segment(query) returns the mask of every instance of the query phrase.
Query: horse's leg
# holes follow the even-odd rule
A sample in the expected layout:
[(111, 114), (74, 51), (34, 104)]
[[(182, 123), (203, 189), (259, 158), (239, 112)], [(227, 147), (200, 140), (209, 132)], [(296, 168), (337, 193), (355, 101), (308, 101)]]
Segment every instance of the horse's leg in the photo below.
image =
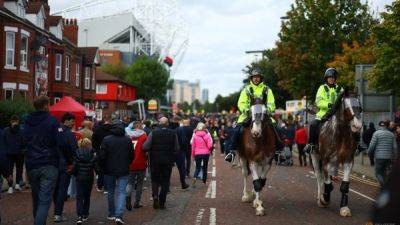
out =
[(341, 184), (340, 190), (342, 194), (340, 206), (340, 215), (344, 217), (348, 217), (351, 216), (351, 211), (348, 206), (348, 195), (349, 189), (350, 173), (352, 169), (353, 165), (353, 162), (347, 162), (343, 164), (343, 171), (344, 175), (343, 176), (343, 180)]
[(248, 165), (247, 166), (248, 161), (245, 159), (241, 157), (239, 158), (242, 170), (243, 180), (243, 191), (242, 202), (246, 203), (250, 203), (252, 201), (253, 197), (253, 193), (248, 191), (247, 188), (247, 178), (249, 174)]
[(315, 153), (311, 153), (312, 161), (314, 169), (314, 174), (317, 180), (318, 194), (317, 192), (318, 205), (323, 208), (323, 204), (321, 204), (322, 194), (322, 190), (324, 182), (323, 181), (322, 167), (320, 164), (322, 163), (319, 155), (318, 155), (314, 152)]
[(262, 201), (260, 199), (260, 193), (262, 189), (262, 182), (261, 175), (263, 167), (264, 161), (261, 165), (258, 163), (254, 163), (254, 162), (250, 164), (251, 174), (252, 172), (253, 183), (255, 194), (255, 199), (253, 202), (253, 207), (256, 208), (256, 214), (257, 216), (261, 216), (265, 215), (265, 211), (262, 205)]
[(321, 203), (326, 206), (329, 205), (331, 196), (331, 192), (333, 191), (333, 187), (332, 183), (331, 178), (328, 171), (331, 169), (331, 163), (328, 163), (326, 167), (323, 168), (324, 176), (324, 189), (323, 198), (321, 199)]

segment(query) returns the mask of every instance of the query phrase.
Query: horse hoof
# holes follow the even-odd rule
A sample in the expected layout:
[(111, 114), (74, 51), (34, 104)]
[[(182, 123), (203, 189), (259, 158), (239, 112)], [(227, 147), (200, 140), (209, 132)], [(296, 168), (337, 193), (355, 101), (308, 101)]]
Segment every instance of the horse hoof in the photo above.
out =
[(349, 217), (353, 216), (351, 214), (351, 210), (346, 206), (347, 207), (342, 207), (340, 210), (340, 215), (343, 217)]
[(250, 203), (252, 200), (252, 196), (247, 195), (243, 195), (242, 198), (242, 202), (245, 203)]
[(328, 202), (327, 204), (323, 199), (318, 199), (317, 203), (320, 208), (325, 208), (328, 206)]
[(258, 206), (256, 209), (256, 216), (264, 216), (265, 214), (265, 210), (262, 206)]

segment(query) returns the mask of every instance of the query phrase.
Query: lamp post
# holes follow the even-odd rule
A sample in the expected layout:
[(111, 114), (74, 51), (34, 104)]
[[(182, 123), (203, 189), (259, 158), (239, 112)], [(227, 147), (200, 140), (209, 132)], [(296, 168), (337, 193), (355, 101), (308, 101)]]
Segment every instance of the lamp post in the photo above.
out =
[(116, 107), (118, 114), (118, 115), (121, 119), (121, 117), (119, 109), (119, 96), (121, 95), (121, 91), (123, 87), (122, 85), (118, 85), (117, 99), (117, 103)]

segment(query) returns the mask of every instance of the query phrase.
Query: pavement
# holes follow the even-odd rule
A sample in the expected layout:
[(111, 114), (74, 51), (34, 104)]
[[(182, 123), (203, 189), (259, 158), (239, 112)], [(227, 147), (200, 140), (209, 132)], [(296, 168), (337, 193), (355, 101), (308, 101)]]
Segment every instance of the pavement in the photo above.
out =
[[(350, 184), (349, 203), (353, 216), (345, 219), (339, 215), (340, 193), (340, 183), (334, 183), (335, 188), (333, 192), (331, 205), (327, 208), (318, 208), (316, 198), (316, 180), (310, 167), (299, 167), (297, 158), (294, 159), (295, 165), (290, 167), (274, 165), (269, 173), (266, 188), (262, 191), (261, 198), (264, 204), (266, 216), (256, 216), (251, 204), (241, 202), (243, 183), (240, 168), (234, 168), (226, 163), (218, 152), (209, 161), (209, 176), (206, 186), (199, 182), (188, 190), (181, 190), (177, 169), (174, 167), (171, 183), (171, 193), (168, 197), (166, 210), (153, 210), (150, 198), (149, 186), (147, 182), (143, 195), (143, 208), (135, 209), (131, 212), (125, 212), (125, 224), (133, 225), (174, 224), (187, 225), (191, 224), (200, 225), (237, 225), (277, 224), (331, 225), (344, 224), (348, 225), (357, 224), (366, 224), (370, 219), (370, 213), (379, 189), (371, 183), (353, 176)], [(2, 225), (27, 225), (32, 224), (31, 201), (29, 190), (10, 195), (3, 194), (0, 204), (0, 212), (2, 216)], [(92, 202), (89, 219), (86, 224), (115, 224), (106, 220), (107, 211), (106, 196), (93, 190), (92, 197)], [(66, 202), (65, 211), (68, 221), (58, 224), (63, 225), (70, 225), (75, 224), (75, 201), (71, 199)], [(50, 209), (48, 224), (53, 224), (52, 219), (53, 209)], [(252, 185), (249, 177), (247, 185)], [(188, 183), (193, 183), (188, 179)]]

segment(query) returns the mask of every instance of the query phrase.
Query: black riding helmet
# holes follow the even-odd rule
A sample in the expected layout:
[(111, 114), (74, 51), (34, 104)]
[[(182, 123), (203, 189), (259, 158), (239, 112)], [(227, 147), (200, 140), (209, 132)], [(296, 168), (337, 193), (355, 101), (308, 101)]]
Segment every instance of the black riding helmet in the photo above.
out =
[(325, 72), (324, 78), (325, 80), (330, 77), (336, 78), (334, 79), (337, 80), (338, 74), (337, 70), (334, 68), (328, 68)]

